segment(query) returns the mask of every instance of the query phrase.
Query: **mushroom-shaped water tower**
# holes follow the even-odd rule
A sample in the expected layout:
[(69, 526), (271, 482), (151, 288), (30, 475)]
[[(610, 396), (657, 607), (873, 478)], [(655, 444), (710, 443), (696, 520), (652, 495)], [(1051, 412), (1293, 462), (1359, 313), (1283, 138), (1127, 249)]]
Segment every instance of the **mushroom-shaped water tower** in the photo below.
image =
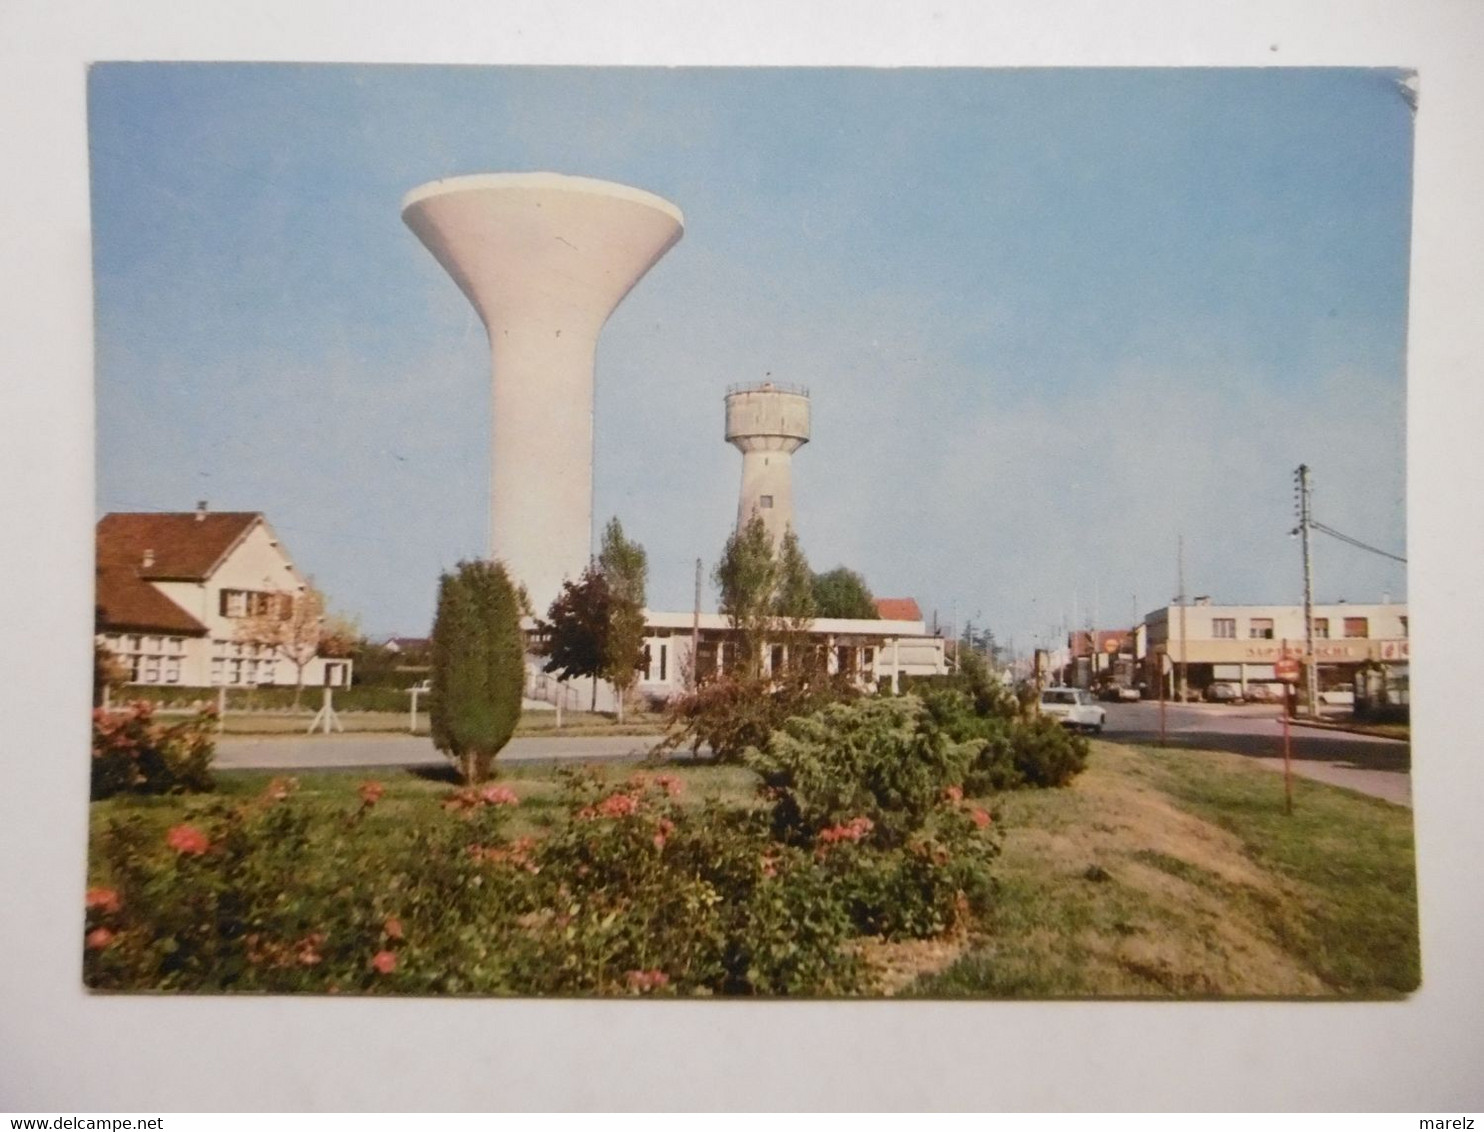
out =
[(524, 584), (537, 612), (543, 614), (565, 577), (578, 577), (591, 555), (594, 364), (597, 338), (608, 317), (641, 277), (681, 238), (682, 212), (663, 198), (626, 185), (550, 173), (506, 173), (453, 177), (419, 186), (403, 199), (402, 218), (464, 292), (487, 328), (493, 371), (491, 502), (491, 555), (504, 561), (516, 580)]

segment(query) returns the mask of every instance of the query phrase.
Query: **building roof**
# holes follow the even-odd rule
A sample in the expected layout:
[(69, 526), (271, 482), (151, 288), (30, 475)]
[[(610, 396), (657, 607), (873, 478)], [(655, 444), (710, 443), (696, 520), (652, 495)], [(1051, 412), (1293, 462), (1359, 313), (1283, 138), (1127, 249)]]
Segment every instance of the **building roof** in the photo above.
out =
[(387, 639), (382, 647), (394, 651), (415, 651), (429, 648), (431, 644), (430, 638), (424, 637), (414, 637), (396, 636)]
[(104, 516), (97, 526), (97, 559), (99, 566), (125, 566), (134, 568), (140, 577), (152, 580), (205, 581), (231, 549), (263, 518), (260, 512), (192, 512), (174, 513), (111, 513)]
[(98, 522), (96, 537), (95, 617), (99, 630), (140, 630), (185, 635), (205, 635), (206, 627), (150, 583), (155, 580), (204, 581), (263, 516), (255, 512), (196, 512), (176, 513), (111, 513)]
[(919, 621), (923, 620), (921, 610), (914, 598), (876, 598), (875, 605), (878, 613), (882, 620), (905, 621)]
[(95, 620), (98, 631), (135, 630), (186, 636), (205, 635), (206, 627), (151, 584), (139, 577), (137, 571), (125, 566), (107, 566), (100, 563), (96, 570), (95, 591)]

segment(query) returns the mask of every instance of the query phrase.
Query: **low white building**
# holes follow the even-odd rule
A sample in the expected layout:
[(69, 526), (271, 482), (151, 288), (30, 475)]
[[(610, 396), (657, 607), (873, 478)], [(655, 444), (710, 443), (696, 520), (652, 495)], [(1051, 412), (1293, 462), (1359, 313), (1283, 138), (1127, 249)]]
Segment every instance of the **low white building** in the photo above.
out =
[[(271, 610), (285, 612), (309, 588), (260, 512), (209, 512), (203, 503), (194, 513), (110, 513), (98, 522), (96, 537), (95, 631), (98, 639), (127, 668), (130, 684), (192, 687), (294, 685), (300, 677), (296, 665), (277, 650), (244, 639), (243, 625)], [(351, 661), (315, 656), (303, 668), (305, 686), (348, 686)]]
[[(916, 602), (910, 599), (877, 599), (880, 619), (815, 619), (803, 634), (803, 644), (766, 644), (762, 655), (765, 674), (786, 665), (789, 647), (817, 650), (828, 672), (849, 675), (862, 687), (899, 689), (902, 676), (942, 675), (948, 672), (943, 639), (928, 632)], [(729, 618), (722, 614), (646, 610), (645, 660), (634, 690), (638, 697), (655, 703), (668, 700), (691, 689), (696, 681), (734, 670), (738, 646)], [(552, 702), (561, 694), (565, 706), (584, 708), (592, 702), (592, 684), (586, 679), (561, 682), (540, 672), (536, 663), (527, 687), (527, 696)], [(599, 710), (612, 710), (615, 705), (610, 687), (600, 682), (595, 702)]]

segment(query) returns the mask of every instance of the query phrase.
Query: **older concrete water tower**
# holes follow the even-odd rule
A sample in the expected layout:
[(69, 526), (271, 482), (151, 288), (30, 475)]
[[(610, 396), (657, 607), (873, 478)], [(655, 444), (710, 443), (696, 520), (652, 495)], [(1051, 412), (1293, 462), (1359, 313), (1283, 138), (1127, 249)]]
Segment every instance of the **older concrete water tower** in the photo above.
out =
[(401, 216), (463, 291), (484, 323), (491, 345), (493, 381), (491, 550), (526, 587), (537, 612), (543, 615), (565, 576), (578, 577), (591, 555), (594, 364), (597, 337), (608, 317), (641, 277), (682, 237), (684, 221), (679, 208), (657, 196), (622, 184), (550, 173), (508, 173), (454, 177), (415, 187), (403, 200)]
[(735, 387), (726, 394), (726, 439), (744, 454), (737, 522), (739, 531), (755, 513), (760, 514), (775, 544), (793, 524), (791, 481), (792, 454), (810, 439), (810, 402), (807, 390), (766, 382), (760, 385)]

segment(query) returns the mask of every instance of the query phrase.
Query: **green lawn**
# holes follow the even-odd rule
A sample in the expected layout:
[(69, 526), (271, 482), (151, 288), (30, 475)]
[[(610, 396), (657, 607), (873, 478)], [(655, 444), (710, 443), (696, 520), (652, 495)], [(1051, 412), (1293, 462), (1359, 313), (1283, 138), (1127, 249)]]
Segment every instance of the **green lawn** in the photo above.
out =
[(1001, 898), (978, 937), (948, 969), (919, 979), (912, 992), (934, 996), (1307, 996), (1396, 997), (1418, 987), (1420, 970), (1411, 811), (1334, 787), (1298, 779), (1293, 816), (1285, 815), (1282, 777), (1226, 753), (1126, 747), (1098, 742), (1087, 772), (1067, 791), (1018, 793), (1001, 799), (1001, 816), (1007, 839), (1000, 865)]

